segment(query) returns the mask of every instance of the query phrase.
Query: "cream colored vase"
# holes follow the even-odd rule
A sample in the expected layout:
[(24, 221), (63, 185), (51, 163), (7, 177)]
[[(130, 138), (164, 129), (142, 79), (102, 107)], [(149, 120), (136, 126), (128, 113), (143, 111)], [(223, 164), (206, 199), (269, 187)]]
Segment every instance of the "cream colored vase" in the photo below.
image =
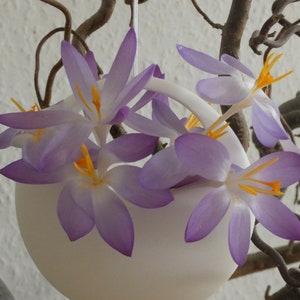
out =
[[(71, 243), (59, 223), (56, 213), (57, 201), (61, 185), (44, 185), (39, 186), (16, 184), (16, 207), (19, 226), (26, 247), (37, 267), (50, 283), (69, 299), (74, 300), (200, 300), (205, 299), (218, 289), (230, 276), (236, 267), (228, 251), (227, 233), (228, 229), (228, 217), (224, 219), (210, 235), (202, 241), (193, 243), (184, 243), (184, 232), (189, 217), (194, 207), (208, 190), (208, 188), (190, 187), (174, 192), (175, 200), (165, 207), (158, 209), (144, 209), (128, 204), (135, 228), (135, 243), (132, 257), (126, 257), (114, 250), (103, 241), (95, 229), (89, 234), (77, 241)], [(214, 110), (194, 96), (185, 91), (190, 98), (188, 103), (178, 100), (188, 106), (200, 117), (202, 122), (211, 122), (217, 115)], [(231, 131), (224, 137), (224, 142), (230, 150), (236, 163), (246, 166), (248, 162), (246, 155), (233, 133)], [(155, 82), (150, 82), (149, 88), (160, 91), (160, 85)], [(171, 86), (175, 100), (179, 93)]]

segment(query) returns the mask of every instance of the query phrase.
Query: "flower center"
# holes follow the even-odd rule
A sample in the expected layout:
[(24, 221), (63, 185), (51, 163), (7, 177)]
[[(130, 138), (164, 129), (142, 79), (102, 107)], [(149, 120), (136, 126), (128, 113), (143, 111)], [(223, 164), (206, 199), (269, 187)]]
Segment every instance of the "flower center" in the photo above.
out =
[[(101, 101), (100, 94), (98, 90), (95, 85), (92, 85), (91, 88), (92, 99), (92, 103), (94, 106), (96, 110), (98, 116), (98, 120), (101, 120)], [(75, 87), (76, 87), (77, 92), (84, 106), (91, 112), (92, 112), (92, 109), (88, 103), (83, 96), (78, 84), (76, 83)]]
[(194, 114), (190, 114), (190, 115), (185, 125), (186, 130), (190, 131), (192, 128), (197, 127), (201, 127), (202, 125), (200, 121)]
[(250, 180), (250, 184), (239, 184), (239, 187), (248, 193), (253, 195), (255, 196), (260, 193), (262, 194), (278, 196), (282, 196), (284, 193), (280, 191), (280, 186), (281, 182), (279, 181), (270, 182), (259, 180), (255, 178), (251, 177), (254, 175), (258, 173), (262, 170), (268, 167), (278, 161), (279, 157), (276, 157), (272, 159), (251, 170), (242, 177), (242, 180), (248, 181), (249, 182)]
[(274, 53), (271, 53), (267, 58), (261, 71), (259, 76), (256, 81), (254, 86), (251, 91), (252, 95), (258, 91), (258, 90), (263, 88), (276, 82), (286, 77), (292, 73), (294, 71), (290, 71), (278, 77), (274, 78), (270, 73), (271, 70), (279, 59), (282, 57), (282, 54), (277, 55), (273, 59)]
[(92, 185), (97, 185), (102, 183), (102, 178), (100, 178), (97, 174), (87, 148), (84, 144), (81, 147), (82, 157), (79, 157), (76, 162), (73, 163), (73, 165), (78, 172), (88, 177), (92, 180)]

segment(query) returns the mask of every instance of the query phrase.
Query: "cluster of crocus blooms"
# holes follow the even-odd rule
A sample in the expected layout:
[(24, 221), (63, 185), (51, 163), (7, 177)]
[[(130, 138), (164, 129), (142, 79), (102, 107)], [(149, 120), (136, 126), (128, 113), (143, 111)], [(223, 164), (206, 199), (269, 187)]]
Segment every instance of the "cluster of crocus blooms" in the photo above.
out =
[[(278, 109), (274, 102), (265, 95), (262, 88), (284, 77), (289, 73), (275, 79), (269, 72), (279, 57), (269, 57), (257, 80), (248, 68), (231, 56), (223, 55), (220, 61), (200, 52), (178, 45), (179, 54), (188, 62), (203, 71), (219, 76), (199, 81), (196, 88), (199, 95), (199, 102), (204, 100), (220, 104), (232, 105), (228, 112), (206, 128), (192, 112), (189, 117), (180, 119), (172, 110), (167, 95), (147, 90), (147, 83), (154, 77), (164, 80), (158, 66), (151, 65), (135, 77), (131, 76), (137, 45), (135, 31), (130, 29), (122, 43), (109, 72), (99, 82), (96, 63), (92, 51), (83, 56), (67, 41), (62, 41), (62, 60), (74, 96), (41, 111), (36, 104), (27, 112), (18, 102), (13, 100), (20, 111), (0, 115), (0, 124), (8, 127), (0, 136), (0, 148), (17, 147), (22, 148), (22, 157), (1, 169), (1, 174), (17, 182), (28, 184), (45, 184), (62, 183), (57, 206), (57, 214), (62, 227), (72, 242), (86, 235), (95, 227), (104, 241), (124, 255), (131, 256), (134, 246), (134, 226), (126, 202), (143, 208), (158, 209), (169, 204), (174, 199), (173, 190), (191, 185), (210, 186), (210, 190), (194, 209), (186, 223), (185, 242), (196, 242), (205, 238), (227, 213), (230, 217), (228, 239), (231, 255), (238, 265), (244, 264), (248, 253), (251, 231), (251, 213), (266, 228), (277, 236), (292, 240), (300, 239), (300, 223), (294, 213), (281, 202), (279, 197), (283, 195), (282, 189), (300, 180), (300, 156), (298, 151), (282, 151), (267, 155), (245, 168), (235, 164), (230, 152), (222, 142), (222, 137), (226, 137), (227, 118), (241, 109), (252, 106), (252, 125), (261, 143), (272, 148), (279, 140), (290, 140), (281, 122)], [(131, 132), (115, 139), (110, 138), (109, 131), (112, 125), (123, 123)], [(146, 105), (152, 105), (152, 115), (149, 119), (139, 113), (139, 109)], [(159, 138), (169, 141), (161, 151), (156, 151)]]

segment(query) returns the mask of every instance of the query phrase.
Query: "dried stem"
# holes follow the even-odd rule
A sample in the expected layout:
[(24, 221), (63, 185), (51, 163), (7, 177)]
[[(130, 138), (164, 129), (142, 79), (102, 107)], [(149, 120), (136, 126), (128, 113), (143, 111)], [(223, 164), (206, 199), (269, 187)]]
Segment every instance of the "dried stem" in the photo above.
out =
[[(249, 255), (245, 264), (241, 267), (236, 270), (230, 278), (233, 279), (265, 270), (277, 267), (277, 263), (269, 256), (262, 252), (258, 252)], [(293, 243), (293, 245), (288, 245), (279, 247), (275, 249), (283, 259), (287, 265), (293, 263), (300, 261), (300, 242), (296, 243)]]
[[(116, 2), (116, 0), (102, 0), (101, 6), (100, 7), (98, 11), (88, 19), (83, 22), (76, 30), (77, 34), (84, 40), (90, 35), (97, 30), (107, 23), (113, 13)], [(74, 37), (72, 42), (75, 47), (76, 48), (82, 53), (84, 52), (81, 45), (80, 41), (75, 37)]]
[[(233, 0), (232, 3), (228, 18), (223, 28), (222, 33), (222, 37), (220, 51), (220, 55), (225, 53), (235, 57), (239, 58), (240, 45), (242, 37), (249, 14), (250, 9), (252, 0)], [(242, 112), (240, 112), (228, 119), (231, 127), (239, 139), (245, 150), (247, 150), (249, 146), (249, 135), (248, 126), (246, 121)], [(222, 112), (225, 113), (229, 108), (229, 106), (221, 106)]]
[(43, 2), (55, 7), (61, 11), (64, 15), (65, 16), (64, 39), (68, 41), (70, 40), (71, 33), (72, 27), (72, 20), (71, 15), (68, 9), (60, 3), (54, 0), (40, 0)]
[(274, 264), (278, 269), (284, 281), (289, 285), (293, 287), (300, 287), (300, 270), (296, 269), (293, 268), (289, 270), (286, 265), (285, 261), (279, 252), (263, 241), (259, 236), (255, 226), (251, 239), (255, 246), (268, 256), (273, 260)]

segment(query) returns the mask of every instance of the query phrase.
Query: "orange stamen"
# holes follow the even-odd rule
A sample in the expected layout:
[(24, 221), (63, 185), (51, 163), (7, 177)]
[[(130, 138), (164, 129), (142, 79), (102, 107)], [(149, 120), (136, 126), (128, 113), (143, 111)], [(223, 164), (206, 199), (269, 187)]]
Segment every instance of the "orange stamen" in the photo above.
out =
[(269, 188), (264, 188), (253, 185), (243, 184), (239, 184), (239, 187), (251, 194), (256, 196), (258, 193), (271, 195), (278, 196), (282, 196), (284, 193), (280, 191), (280, 186), (281, 182), (280, 181), (268, 182), (256, 179), (252, 177), (251, 176), (256, 174), (262, 170), (270, 166), (279, 160), (279, 159), (280, 158), (276, 157), (264, 163), (253, 169), (244, 175), (242, 179), (250, 181), (254, 183), (258, 183), (267, 187)]
[[(96, 109), (99, 121), (100, 119), (101, 121), (101, 106), (100, 95), (95, 85), (92, 85), (91, 88), (92, 98), (92, 102)], [(87, 102), (84, 97), (80, 89), (78, 84), (76, 82), (75, 86), (80, 99), (86, 108), (91, 112), (92, 112), (92, 109)]]
[(278, 81), (286, 77), (292, 73), (293, 72), (292, 70), (278, 77), (274, 78), (270, 73), (271, 70), (279, 59), (282, 57), (282, 54), (276, 55), (272, 61), (272, 59), (274, 55), (274, 53), (273, 53), (268, 56), (260, 73), (260, 74), (255, 83), (255, 85), (252, 90), (252, 94), (253, 94), (258, 91), (257, 90), (261, 89)]
[(103, 181), (102, 180), (97, 174), (93, 165), (93, 163), (89, 154), (87, 147), (83, 144), (81, 147), (81, 151), (83, 155), (82, 157), (79, 157), (77, 161), (73, 163), (73, 165), (78, 172), (82, 174), (91, 178), (92, 179), (92, 183), (93, 185), (97, 185), (101, 183)]
[(218, 128), (220, 122), (220, 118), (222, 117), (219, 117), (208, 129), (206, 133), (206, 135), (214, 139), (218, 139), (219, 138), (227, 133), (228, 132), (224, 130), (230, 125), (230, 124), (231, 123), (227, 122), (226, 123), (222, 125)]
[(200, 121), (194, 114), (190, 114), (189, 118), (188, 119), (186, 125), (185, 123), (185, 127), (188, 131), (195, 127), (201, 127), (202, 125)]

